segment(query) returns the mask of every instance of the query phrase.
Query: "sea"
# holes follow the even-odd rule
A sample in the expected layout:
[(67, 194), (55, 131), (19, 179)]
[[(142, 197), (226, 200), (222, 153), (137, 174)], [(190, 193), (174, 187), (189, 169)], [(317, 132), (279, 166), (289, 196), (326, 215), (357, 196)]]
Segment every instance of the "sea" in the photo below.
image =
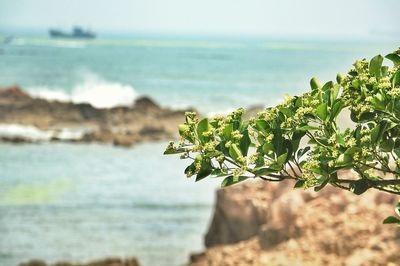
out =
[[(108, 256), (137, 257), (143, 266), (157, 265), (161, 266), (184, 265), (188, 260), (189, 254), (203, 250), (203, 239), (212, 216), (215, 192), (222, 180), (210, 178), (197, 183), (182, 174), (186, 163), (175, 156), (162, 156), (166, 142), (138, 144), (132, 148), (120, 148), (102, 144), (62, 144), (58, 143), (0, 144), (0, 266), (13, 266), (36, 257), (50, 262), (65, 261), (83, 262)], [(239, 107), (271, 106), (280, 102), (285, 95), (295, 95), (305, 92), (309, 86), (309, 80), (314, 76), (323, 82), (335, 79), (337, 73), (345, 73), (356, 59), (369, 58), (379, 53), (386, 54), (398, 48), (399, 43), (392, 40), (371, 40), (239, 37), (139, 35), (101, 37), (94, 40), (65, 40), (51, 39), (43, 35), (15, 36), (11, 41), (0, 44), (0, 86), (18, 85), (34, 96), (55, 100), (90, 103), (97, 107), (110, 107), (120, 105), (130, 105), (140, 96), (149, 96), (161, 106), (175, 109), (194, 108), (204, 115), (224, 114)]]

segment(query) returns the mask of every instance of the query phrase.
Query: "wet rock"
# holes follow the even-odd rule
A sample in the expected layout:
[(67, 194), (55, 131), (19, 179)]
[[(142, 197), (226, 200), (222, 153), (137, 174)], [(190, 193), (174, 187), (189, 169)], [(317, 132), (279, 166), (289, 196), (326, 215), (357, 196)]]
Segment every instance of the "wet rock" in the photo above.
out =
[[(111, 143), (115, 145), (129, 147), (136, 143), (146, 141), (170, 140), (177, 137), (177, 125), (181, 123), (184, 119), (184, 111), (179, 111), (162, 108), (149, 98), (145, 97), (139, 98), (133, 106), (122, 106), (110, 108), (97, 108), (87, 103), (81, 103), (77, 104), (69, 102), (51, 101), (32, 97), (17, 86), (3, 89), (0, 89), (0, 124), (9, 125), (32, 126), (36, 131), (47, 132), (51, 130), (55, 132), (66, 132), (73, 131), (74, 128), (82, 128), (85, 133), (81, 135), (79, 139), (74, 139), (75, 142), (94, 142)], [(71, 141), (70, 139), (62, 138), (58, 136), (50, 136), (48, 140), (55, 141)], [(16, 142), (30, 141), (30, 139), (19, 138), (14, 140), (11, 136), (4, 140)]]
[(130, 147), (134, 144), (135, 140), (131, 137), (123, 135), (119, 135), (121, 136), (115, 136), (113, 140), (113, 145), (115, 146)]
[(58, 262), (51, 264), (46, 264), (46, 262), (39, 260), (32, 260), (28, 262), (24, 263), (22, 263), (18, 266), (139, 266), (139, 264), (136, 258), (129, 258), (125, 259), (117, 258), (107, 258), (99, 260), (84, 263), (62, 262)]
[(142, 97), (138, 99), (137, 99), (134, 104), (134, 108), (143, 112), (152, 111), (160, 111), (161, 109), (151, 98), (147, 97)]
[(15, 101), (23, 99), (25, 100), (27, 99), (31, 99), (31, 97), (26, 93), (18, 86), (15, 86), (17, 85), (2, 89), (0, 87), (0, 99), (7, 100), (15, 100)]
[(32, 260), (30, 261), (25, 263), (21, 263), (20, 266), (47, 266), (46, 262), (41, 260)]

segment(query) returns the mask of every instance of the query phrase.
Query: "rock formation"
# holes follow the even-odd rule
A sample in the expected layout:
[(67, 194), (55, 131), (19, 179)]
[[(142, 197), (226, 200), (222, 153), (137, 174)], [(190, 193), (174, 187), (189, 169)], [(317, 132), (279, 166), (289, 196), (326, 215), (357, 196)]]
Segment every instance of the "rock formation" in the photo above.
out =
[(63, 262), (59, 262), (51, 264), (47, 264), (47, 263), (41, 260), (32, 260), (28, 262), (24, 263), (22, 263), (18, 266), (139, 266), (139, 264), (136, 258), (129, 258), (125, 259), (115, 258), (106, 258), (104, 259), (98, 260), (86, 263), (77, 263)]
[(249, 181), (242, 184), (222, 189), (217, 192), (217, 197), (214, 216), (205, 239), (207, 250), (200, 254), (193, 254), (189, 265), (193, 266), (256, 265), (344, 265), (352, 266), (360, 265), (400, 265), (400, 230), (397, 226), (381, 224), (384, 218), (394, 213), (393, 208), (399, 197), (376, 191), (368, 191), (359, 197), (349, 192), (331, 187), (327, 187), (319, 192), (292, 189), (293, 184), (281, 182), (277, 184), (273, 183)]
[(67, 102), (51, 101), (32, 97), (15, 85), (14, 87), (0, 89), (0, 125), (12, 125), (20, 131), (32, 132), (31, 135), (23, 134), (0, 134), (0, 140), (14, 142), (46, 140), (51, 141), (70, 141), (87, 142), (94, 141), (108, 143), (112, 143), (116, 145), (129, 146), (138, 142), (173, 139), (177, 137), (177, 125), (184, 120), (184, 111), (176, 111), (160, 107), (149, 98), (145, 97), (138, 99), (132, 106), (107, 108), (107, 109), (96, 108), (89, 104), (84, 103), (78, 104)]

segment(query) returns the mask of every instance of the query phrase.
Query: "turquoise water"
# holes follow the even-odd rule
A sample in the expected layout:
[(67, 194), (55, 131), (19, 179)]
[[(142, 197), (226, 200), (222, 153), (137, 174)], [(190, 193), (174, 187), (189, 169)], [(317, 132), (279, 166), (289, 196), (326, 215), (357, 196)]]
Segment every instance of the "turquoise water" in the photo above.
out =
[[(0, 266), (10, 266), (32, 258), (39, 258), (51, 261), (62, 260), (84, 261), (106, 256), (137, 256), (142, 265), (181, 265), (186, 261), (190, 252), (202, 250), (202, 239), (211, 215), (215, 189), (219, 180), (195, 183), (182, 175), (185, 164), (175, 157), (161, 156), (165, 143), (139, 145), (130, 150), (103, 145), (44, 144), (40, 145), (0, 145)], [(204, 113), (224, 112), (237, 107), (257, 104), (268, 105), (277, 103), (284, 94), (295, 94), (305, 90), (311, 77), (316, 76), (323, 80), (335, 78), (337, 72), (345, 72), (355, 59), (392, 51), (399, 45), (394, 42), (300, 41), (257, 39), (227, 39), (173, 38), (160, 37), (129, 39), (100, 39), (92, 41), (56, 41), (41, 37), (18, 37), (10, 44), (0, 46), (0, 85), (19, 84), (31, 93), (42, 97), (80, 102), (89, 102), (100, 107), (131, 103), (135, 98), (147, 94), (163, 106), (178, 107), (192, 106)]]
[[(300, 93), (306, 89), (310, 78), (316, 76), (323, 80), (334, 79), (337, 73), (346, 71), (355, 59), (372, 56), (379, 53), (391, 52), (399, 45), (395, 42), (378, 43), (374, 42), (318, 41), (283, 41), (263, 39), (242, 40), (238, 39), (225, 40), (179, 39), (158, 38), (138, 39), (100, 39), (92, 41), (51, 40), (46, 38), (27, 38), (15, 38), (13, 45), (2, 45), (0, 57), (0, 85), (20, 84), (24, 89), (52, 97), (62, 97), (83, 98), (89, 101), (97, 96), (95, 86), (102, 86), (111, 98), (119, 100), (128, 99), (143, 95), (151, 96), (163, 106), (182, 107), (192, 106), (204, 113), (215, 112), (225, 112), (233, 108), (258, 104), (269, 105), (277, 103), (284, 94)], [(126, 90), (135, 91), (134, 95), (128, 94)]]
[(190, 252), (201, 250), (202, 240), (211, 212), (214, 190), (217, 180), (195, 184), (192, 180), (184, 178), (182, 174), (184, 163), (173, 157), (162, 156), (162, 149), (167, 143), (141, 144), (133, 149), (125, 149), (104, 145), (72, 145), (62, 144), (40, 145), (0, 145), (0, 166), (1, 172), (0, 201), (0, 265), (4, 266), (13, 265), (32, 258), (39, 258), (51, 261), (62, 260), (84, 261), (109, 256), (137, 256), (142, 265), (182, 265)]

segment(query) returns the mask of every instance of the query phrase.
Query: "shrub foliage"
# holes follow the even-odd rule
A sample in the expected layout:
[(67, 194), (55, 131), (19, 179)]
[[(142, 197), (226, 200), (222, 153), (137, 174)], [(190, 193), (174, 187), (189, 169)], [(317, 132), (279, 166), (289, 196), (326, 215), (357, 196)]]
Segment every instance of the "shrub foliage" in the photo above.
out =
[[(400, 195), (400, 49), (385, 56), (377, 55), (369, 61), (365, 59), (356, 61), (350, 71), (344, 76), (337, 74), (336, 82), (330, 81), (322, 85), (314, 78), (310, 81), (311, 89), (300, 96), (286, 97), (284, 102), (274, 107), (267, 108), (256, 116), (247, 120), (243, 118), (244, 109), (239, 109), (225, 116), (199, 119), (195, 113), (188, 112), (184, 123), (179, 125), (180, 143), (170, 142), (164, 154), (181, 154), (181, 159), (190, 159), (191, 162), (184, 171), (188, 177), (195, 176), (196, 182), (209, 176), (223, 178), (222, 187), (229, 186), (250, 178), (258, 178), (268, 181), (275, 182), (289, 179), (294, 181), (294, 188), (313, 188), (316, 192), (329, 184), (336, 187), (347, 190), (359, 195), (371, 188)], [(342, 178), (341, 171), (350, 171), (354, 173), (352, 178)], [(398, 218), (390, 216), (383, 222), (388, 223), (400, 223)], [(400, 205), (396, 205), (396, 211), (400, 216)], [(384, 64), (385, 57), (390, 66)]]

